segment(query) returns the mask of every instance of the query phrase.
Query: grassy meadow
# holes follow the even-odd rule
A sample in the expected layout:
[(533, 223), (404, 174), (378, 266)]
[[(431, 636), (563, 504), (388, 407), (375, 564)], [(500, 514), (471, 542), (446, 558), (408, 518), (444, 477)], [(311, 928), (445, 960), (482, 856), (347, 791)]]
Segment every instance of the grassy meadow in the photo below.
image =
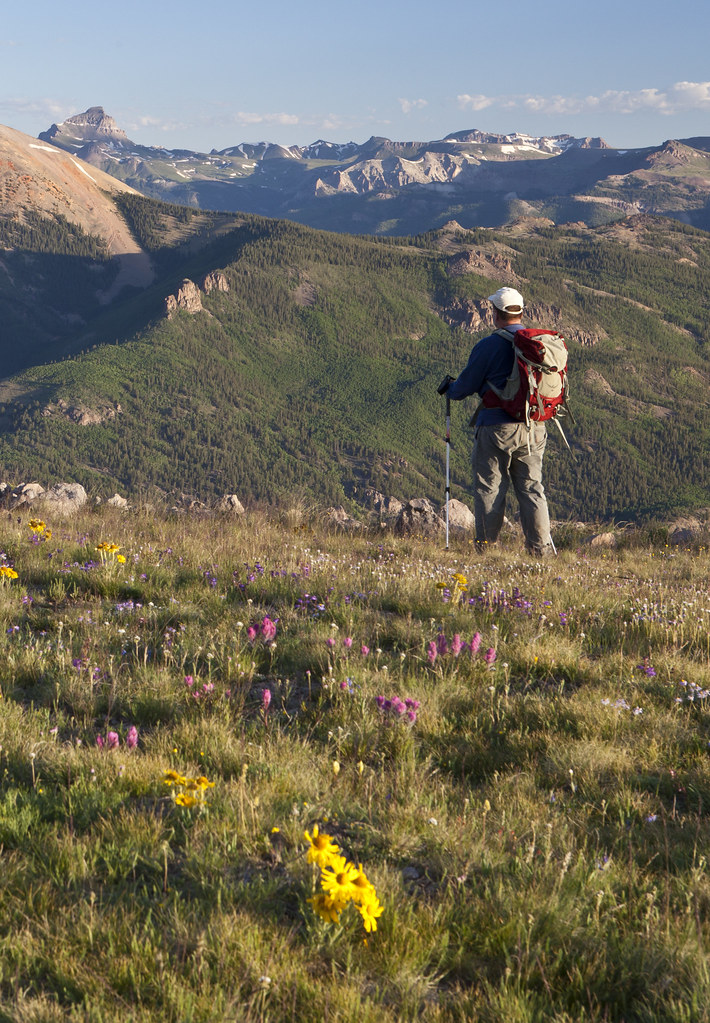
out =
[[(41, 522), (22, 512), (3, 513), (0, 534), (0, 1021), (330, 1021), (565, 1021), (709, 1021), (710, 884), (707, 868), (710, 833), (710, 611), (708, 547), (668, 547), (661, 533), (620, 533), (617, 549), (597, 549), (570, 526), (557, 531), (558, 558), (532, 561), (515, 540), (479, 554), (465, 538), (442, 544), (376, 530), (347, 535), (328, 531), (303, 512), (198, 518), (96, 508), (73, 519)], [(327, 896), (358, 878), (376, 902)], [(345, 859), (333, 871), (317, 854), (335, 845)]]

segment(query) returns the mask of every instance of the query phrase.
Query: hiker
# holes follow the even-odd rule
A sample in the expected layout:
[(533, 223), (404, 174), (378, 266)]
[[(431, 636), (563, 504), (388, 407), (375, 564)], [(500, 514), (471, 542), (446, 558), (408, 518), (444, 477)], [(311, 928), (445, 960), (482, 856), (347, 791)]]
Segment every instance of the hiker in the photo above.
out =
[[(545, 422), (522, 422), (501, 407), (493, 389), (503, 390), (513, 370), (515, 358), (510, 336), (523, 328), (521, 321), (524, 304), (523, 296), (514, 288), (502, 287), (488, 299), (492, 304), (496, 332), (480, 340), (472, 349), (467, 365), (456, 379), (447, 378), (439, 391), (457, 402), (477, 392), (484, 401), (474, 417), (475, 433), (473, 454), (475, 530), (477, 544), (497, 542), (503, 524), (507, 491), (511, 481), (519, 503), (521, 523), (528, 552), (541, 557), (555, 552), (550, 532), (549, 512), (541, 479), (543, 455), (547, 439)], [(509, 337), (499, 334), (502, 329)]]

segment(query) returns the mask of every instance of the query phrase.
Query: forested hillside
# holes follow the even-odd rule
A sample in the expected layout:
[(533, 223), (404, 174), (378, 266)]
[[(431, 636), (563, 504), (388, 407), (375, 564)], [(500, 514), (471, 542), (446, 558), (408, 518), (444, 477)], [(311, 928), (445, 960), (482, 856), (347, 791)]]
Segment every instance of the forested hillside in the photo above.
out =
[[(651, 518), (708, 506), (708, 286), (710, 235), (670, 221), (648, 218), (597, 229), (514, 225), (508, 230), (464, 232), (454, 228), (415, 239), (375, 239), (319, 232), (287, 222), (245, 216), (228, 222), (135, 197), (122, 198), (123, 213), (156, 267), (157, 283), (97, 312), (72, 336), (76, 354), (55, 363), (34, 366), (2, 386), (0, 461), (6, 479), (77, 479), (97, 492), (189, 493), (204, 499), (236, 491), (245, 503), (282, 503), (299, 497), (320, 503), (366, 503), (370, 488), (401, 498), (444, 496), (444, 406), (435, 389), (444, 372), (459, 372), (475, 339), (487, 332), (483, 298), (503, 282), (518, 282), (534, 314), (569, 336), (574, 425), (566, 423), (574, 459), (551, 429), (546, 471), (553, 514), (559, 518)], [(454, 407), (452, 465), (453, 495), (465, 499), (470, 480), (468, 419), (476, 402)], [(164, 299), (187, 277), (198, 282), (219, 269), (228, 288), (201, 294), (202, 311), (166, 317)], [(451, 272), (460, 255), (471, 260), (471, 272)]]

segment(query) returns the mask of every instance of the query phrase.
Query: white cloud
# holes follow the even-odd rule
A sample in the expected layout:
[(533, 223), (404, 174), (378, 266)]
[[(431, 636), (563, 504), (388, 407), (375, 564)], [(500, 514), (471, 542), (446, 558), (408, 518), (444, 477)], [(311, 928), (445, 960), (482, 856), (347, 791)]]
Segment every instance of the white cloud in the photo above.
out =
[(45, 118), (49, 121), (69, 116), (74, 112), (64, 103), (50, 99), (30, 100), (21, 98), (5, 99), (0, 101), (0, 110), (7, 111), (14, 115), (25, 116), (40, 116)]
[(413, 110), (418, 109), (422, 109), (428, 105), (428, 101), (421, 99), (410, 100), (401, 98), (398, 101), (404, 114), (408, 114)]
[(488, 97), (480, 94), (476, 95), (461, 94), (457, 98), (458, 105), (462, 109), (470, 109), (476, 111), (480, 111), (494, 105), (500, 105), (502, 98)]
[(296, 125), (300, 123), (300, 118), (296, 115), (284, 113), (267, 113), (245, 112), (240, 111), (231, 116), (229, 119), (232, 123), (244, 126), (259, 124)]
[(710, 82), (678, 82), (665, 89), (647, 88), (636, 90), (608, 90), (597, 96), (591, 95), (584, 97), (567, 96), (511, 95), (490, 96), (461, 94), (457, 98), (459, 108), (480, 111), (493, 106), (507, 108), (520, 108), (531, 112), (554, 115), (577, 114), (589, 111), (627, 115), (643, 111), (671, 115), (693, 110), (710, 110)]

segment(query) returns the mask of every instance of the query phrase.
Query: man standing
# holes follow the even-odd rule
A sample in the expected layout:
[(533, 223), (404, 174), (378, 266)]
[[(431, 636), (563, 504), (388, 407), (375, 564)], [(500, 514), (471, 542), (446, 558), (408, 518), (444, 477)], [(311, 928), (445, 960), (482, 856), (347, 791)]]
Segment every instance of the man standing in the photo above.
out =
[[(543, 455), (546, 442), (545, 422), (531, 422), (530, 427), (516, 420), (502, 408), (481, 405), (476, 418), (473, 458), (476, 541), (480, 543), (496, 543), (503, 524), (508, 486), (512, 483), (519, 505), (521, 523), (528, 551), (540, 557), (553, 553), (548, 507), (541, 479)], [(467, 365), (456, 380), (451, 380), (444, 392), (453, 400), (461, 400), (476, 392), (482, 397), (487, 391), (492, 393), (490, 385), (502, 390), (513, 368), (514, 357), (513, 346), (506, 337), (495, 332), (479, 341), (472, 350)], [(493, 304), (494, 328), (514, 334), (522, 328), (523, 297), (517, 290), (504, 286), (488, 299)]]

